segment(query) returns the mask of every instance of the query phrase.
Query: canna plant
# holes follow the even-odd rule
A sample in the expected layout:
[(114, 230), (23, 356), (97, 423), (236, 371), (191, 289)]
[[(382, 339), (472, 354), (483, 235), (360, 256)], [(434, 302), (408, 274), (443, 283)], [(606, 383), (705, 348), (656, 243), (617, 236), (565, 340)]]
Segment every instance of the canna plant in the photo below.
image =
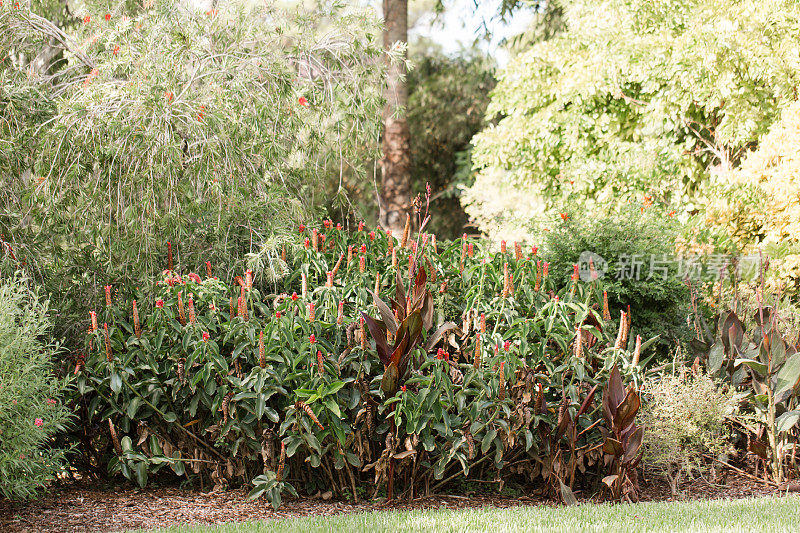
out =
[(634, 422), (641, 405), (639, 393), (632, 383), (625, 389), (618, 367), (616, 365), (612, 368), (608, 381), (604, 387), (602, 407), (606, 426), (603, 430), (604, 435), (603, 450), (606, 455), (606, 462), (610, 467), (611, 474), (603, 478), (603, 482), (610, 490), (612, 497), (616, 500), (624, 499), (629, 501), (637, 499), (637, 477), (636, 468), (643, 456), (642, 443), (643, 429)]

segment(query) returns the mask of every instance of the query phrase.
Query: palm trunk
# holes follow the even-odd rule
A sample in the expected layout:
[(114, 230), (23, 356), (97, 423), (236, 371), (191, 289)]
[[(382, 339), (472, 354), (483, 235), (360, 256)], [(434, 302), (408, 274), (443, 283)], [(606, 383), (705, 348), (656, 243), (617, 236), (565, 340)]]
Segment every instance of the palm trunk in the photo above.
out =
[[(410, 177), (409, 130), (405, 114), (408, 97), (405, 75), (405, 64), (401, 61), (390, 64), (388, 68), (386, 94), (386, 106), (384, 110), (384, 120), (381, 200), (381, 225), (398, 233), (402, 231), (405, 223), (405, 215), (409, 208), (410, 194)], [(397, 42), (406, 43), (408, 39), (407, 0), (384, 0), (383, 6), (385, 27), (384, 34), (384, 47), (387, 51)]]

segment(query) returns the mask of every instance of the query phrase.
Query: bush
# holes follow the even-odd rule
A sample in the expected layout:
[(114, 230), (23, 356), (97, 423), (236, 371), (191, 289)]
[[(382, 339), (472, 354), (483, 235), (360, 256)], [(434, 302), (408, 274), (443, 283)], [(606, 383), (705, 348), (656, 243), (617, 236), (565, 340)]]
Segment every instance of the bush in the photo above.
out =
[(64, 467), (64, 451), (50, 447), (54, 435), (64, 430), (70, 415), (60, 398), (66, 387), (64, 381), (53, 375), (52, 359), (57, 349), (46, 338), (51, 328), (46, 302), (39, 302), (37, 295), (28, 288), (25, 278), (18, 276), (0, 278), (0, 494), (7, 498), (17, 499), (30, 498)]
[[(562, 287), (568, 285), (583, 252), (591, 252), (598, 255), (608, 263), (601, 280), (607, 291), (614, 321), (619, 318), (619, 310), (630, 310), (632, 319), (638, 332), (645, 338), (659, 337), (656, 345), (662, 355), (678, 342), (685, 342), (692, 338), (693, 332), (685, 325), (689, 292), (681, 277), (674, 247), (676, 240), (680, 233), (680, 223), (656, 206), (646, 208), (636, 205), (629, 205), (618, 212), (596, 217), (577, 212), (565, 213), (565, 221), (556, 215), (557, 222), (543, 236), (544, 257), (551, 263), (551, 270), (555, 286)], [(588, 268), (588, 264), (582, 264), (584, 271)], [(651, 277), (651, 263), (655, 268)], [(661, 271), (657, 269), (663, 266), (667, 270)], [(632, 266), (638, 262), (642, 264), (638, 267)]]
[[(322, 227), (301, 227), (296, 242), (284, 251), (288, 274), (270, 294), (253, 286), (248, 273), (232, 287), (214, 277), (165, 271), (156, 301), (119, 302), (109, 286), (107, 305), (94, 316), (86, 344), (86, 360), (78, 360), (77, 401), (86, 406), (82, 426), (95, 429), (91, 437), (103, 464), (144, 486), (155, 473), (168, 472), (220, 486), (254, 483), (253, 496), (265, 494), (278, 506), (281, 492), (328, 490), (357, 497), (358, 485), (369, 483), (375, 493), (385, 483), (409, 495), (459, 477), (509, 476), (542, 481), (554, 492), (565, 484), (590, 484), (604, 470), (597, 421), (601, 415), (594, 393), (617, 362), (627, 378), (638, 379), (639, 369), (630, 364), (631, 354), (611, 347), (613, 333), (590, 305), (603, 299), (597, 285), (561, 289), (556, 296), (545, 265), (529, 254), (486, 253), (478, 240), (435, 244), (428, 235), (404, 246), (381, 231), (345, 233), (326, 221)], [(392, 296), (394, 313), (369, 295), (373, 287), (382, 299)], [(382, 320), (362, 322), (362, 310)]]
[(706, 455), (716, 457), (731, 449), (725, 422), (727, 416), (733, 413), (733, 402), (730, 394), (723, 393), (711, 377), (705, 374), (684, 373), (680, 375), (663, 375), (647, 381), (643, 391), (643, 402), (641, 423), (648, 429), (643, 438), (644, 457), (643, 464), (657, 473), (668, 476), (673, 495), (677, 495), (680, 480), (695, 473), (703, 473), (707, 468)]

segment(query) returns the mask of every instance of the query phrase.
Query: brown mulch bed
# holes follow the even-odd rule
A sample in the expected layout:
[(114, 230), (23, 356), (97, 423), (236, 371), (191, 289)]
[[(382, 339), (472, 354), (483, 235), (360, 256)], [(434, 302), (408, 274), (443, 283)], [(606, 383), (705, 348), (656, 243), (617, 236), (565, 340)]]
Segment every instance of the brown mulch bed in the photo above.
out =
[[(319, 515), (327, 516), (343, 513), (390, 509), (493, 507), (508, 507), (520, 505), (551, 505), (557, 502), (539, 497), (505, 497), (493, 495), (474, 495), (468, 496), (442, 495), (388, 503), (379, 501), (355, 504), (315, 498), (288, 499), (277, 512), (265, 500), (247, 501), (245, 491), (233, 491), (210, 493), (175, 488), (139, 489), (126, 488), (106, 489), (87, 483), (75, 483), (49, 491), (43, 498), (30, 503), (13, 505), (0, 499), (0, 532), (44, 532), (49, 533), (103, 531), (122, 531), (140, 528), (156, 528), (179, 524), (212, 524), (233, 521), (245, 521)], [(701, 480), (695, 481), (682, 487), (690, 499), (735, 498), (773, 494), (777, 492), (772, 486), (738, 475), (729, 475), (724, 486), (713, 485)], [(668, 484), (661, 480), (646, 480), (641, 483), (641, 496), (643, 501), (672, 500)]]

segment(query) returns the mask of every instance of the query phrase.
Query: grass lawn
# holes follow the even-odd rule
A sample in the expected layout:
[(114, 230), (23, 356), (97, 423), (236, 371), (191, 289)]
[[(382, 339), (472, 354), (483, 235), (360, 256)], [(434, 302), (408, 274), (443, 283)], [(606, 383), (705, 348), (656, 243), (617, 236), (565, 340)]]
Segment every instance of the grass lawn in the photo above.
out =
[(571, 532), (596, 531), (658, 531), (662, 533), (677, 531), (753, 531), (764, 532), (800, 530), (800, 497), (793, 495), (782, 497), (767, 497), (736, 500), (722, 500), (610, 505), (583, 505), (572, 507), (523, 506), (503, 509), (491, 508), (448, 510), (379, 511), (323, 517), (315, 517), (226, 524), (217, 526), (183, 526), (160, 530), (164, 533), (227, 533), (284, 532), (301, 533), (319, 531), (388, 531), (404, 533), (411, 531), (566, 531)]

